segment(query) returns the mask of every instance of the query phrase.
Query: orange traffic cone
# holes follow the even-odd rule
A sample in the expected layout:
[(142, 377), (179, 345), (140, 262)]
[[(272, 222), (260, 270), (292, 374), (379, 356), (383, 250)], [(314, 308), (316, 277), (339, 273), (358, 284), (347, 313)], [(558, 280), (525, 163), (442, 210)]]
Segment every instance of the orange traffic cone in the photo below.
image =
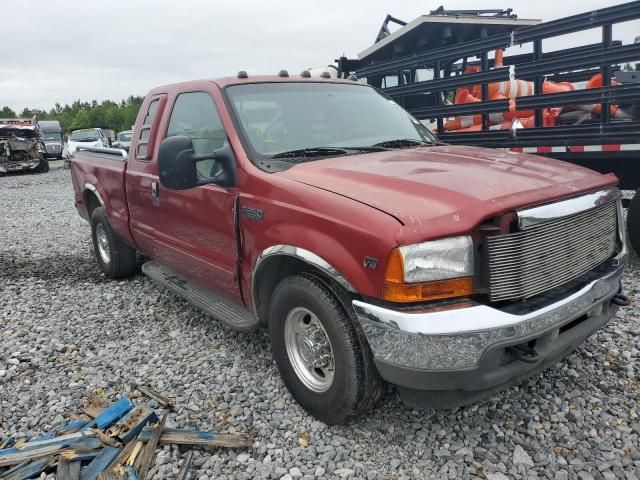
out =
[[(601, 88), (603, 85), (603, 81), (602, 74), (598, 73), (594, 75), (587, 81), (586, 88), (588, 89), (597, 88)], [(618, 82), (614, 80), (611, 80), (611, 85), (616, 86), (614, 85), (618, 85)]]
[(576, 90), (572, 83), (566, 82), (562, 82), (558, 83), (545, 80), (542, 86), (542, 90), (543, 94), (557, 93), (561, 93)]

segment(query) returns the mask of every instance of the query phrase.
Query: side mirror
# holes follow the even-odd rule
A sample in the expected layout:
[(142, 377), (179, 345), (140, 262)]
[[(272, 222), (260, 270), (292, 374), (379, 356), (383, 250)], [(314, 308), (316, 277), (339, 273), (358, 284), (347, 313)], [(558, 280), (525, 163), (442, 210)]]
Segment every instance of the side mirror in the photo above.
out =
[[(174, 190), (183, 190), (193, 188), (197, 186), (212, 183), (222, 186), (233, 186), (235, 182), (235, 160), (231, 149), (227, 142), (220, 148), (208, 154), (195, 155), (191, 138), (184, 136), (171, 136), (161, 142), (158, 153), (158, 166), (160, 183), (166, 188)], [(212, 178), (199, 179), (196, 168), (196, 162), (213, 159), (220, 163), (221, 173)]]

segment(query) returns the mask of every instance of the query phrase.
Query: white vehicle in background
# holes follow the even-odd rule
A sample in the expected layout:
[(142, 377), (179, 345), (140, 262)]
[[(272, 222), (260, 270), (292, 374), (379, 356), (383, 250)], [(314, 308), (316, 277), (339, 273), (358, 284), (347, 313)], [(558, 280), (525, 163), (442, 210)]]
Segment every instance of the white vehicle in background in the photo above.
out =
[(71, 133), (66, 147), (68, 155), (72, 155), (78, 147), (104, 148), (108, 148), (110, 144), (108, 139), (101, 128), (91, 128), (87, 129), (76, 130)]
[(126, 150), (128, 152), (131, 144), (133, 132), (132, 130), (123, 131), (118, 133), (115, 141), (112, 145), (113, 148), (118, 148)]

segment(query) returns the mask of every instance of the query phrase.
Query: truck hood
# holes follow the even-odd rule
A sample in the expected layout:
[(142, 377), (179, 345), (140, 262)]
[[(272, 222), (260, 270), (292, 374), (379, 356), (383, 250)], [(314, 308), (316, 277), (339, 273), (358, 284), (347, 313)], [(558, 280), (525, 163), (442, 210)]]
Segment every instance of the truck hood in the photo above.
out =
[(468, 233), (484, 220), (518, 208), (544, 203), (597, 189), (618, 182), (613, 174), (604, 175), (569, 163), (532, 155), (490, 149), (456, 146), (437, 146), (345, 156), (302, 163), (278, 174), (295, 181), (336, 193), (372, 207), (396, 218), (402, 225), (397, 235), (398, 244), (407, 244), (440, 237)]

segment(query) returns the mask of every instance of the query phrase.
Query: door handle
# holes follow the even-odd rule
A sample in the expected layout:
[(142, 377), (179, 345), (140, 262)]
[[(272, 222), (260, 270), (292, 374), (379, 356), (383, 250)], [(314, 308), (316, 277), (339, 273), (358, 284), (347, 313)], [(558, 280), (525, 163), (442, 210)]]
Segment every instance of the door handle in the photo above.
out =
[(151, 199), (153, 204), (159, 204), (159, 190), (158, 183), (152, 180), (151, 185)]

